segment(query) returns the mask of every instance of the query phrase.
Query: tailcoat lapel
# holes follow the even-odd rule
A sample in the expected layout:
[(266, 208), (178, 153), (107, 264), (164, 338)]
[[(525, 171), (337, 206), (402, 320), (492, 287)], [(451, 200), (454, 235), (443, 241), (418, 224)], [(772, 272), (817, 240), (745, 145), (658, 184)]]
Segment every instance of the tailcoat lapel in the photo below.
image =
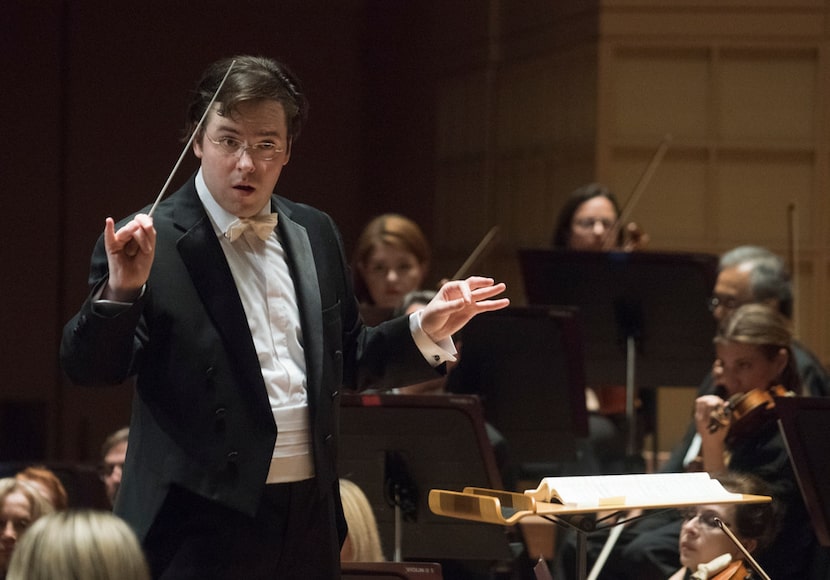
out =
[(310, 240), (306, 229), (292, 219), (290, 210), (277, 201), (276, 210), (279, 214), (278, 230), (284, 244), (289, 266), (297, 295), (303, 336), (303, 347), (306, 358), (307, 387), (310, 400), (314, 400), (319, 393), (321, 382), (321, 373), (323, 357), (323, 329), (320, 287)]
[(177, 248), (206, 309), (221, 337), (231, 360), (236, 364), (236, 370), (243, 379), (245, 385), (251, 386), (250, 393), (255, 397), (257, 405), (268, 405), (267, 396), (256, 353), (246, 315), (235, 285), (232, 275), (212, 224), (195, 192), (193, 187), (188, 195), (182, 196), (179, 204), (175, 207), (173, 217), (175, 225), (184, 232), (177, 242)]

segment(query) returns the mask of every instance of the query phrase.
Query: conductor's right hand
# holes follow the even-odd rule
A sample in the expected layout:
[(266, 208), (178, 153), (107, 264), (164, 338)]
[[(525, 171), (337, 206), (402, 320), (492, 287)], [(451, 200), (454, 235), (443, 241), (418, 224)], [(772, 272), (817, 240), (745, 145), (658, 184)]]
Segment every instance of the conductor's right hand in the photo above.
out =
[(156, 242), (156, 233), (152, 217), (145, 214), (138, 214), (116, 232), (114, 220), (107, 217), (104, 232), (104, 239), (109, 271), (109, 280), (101, 296), (105, 299), (129, 302), (136, 299), (140, 294), (142, 288), (148, 280), (153, 261)]

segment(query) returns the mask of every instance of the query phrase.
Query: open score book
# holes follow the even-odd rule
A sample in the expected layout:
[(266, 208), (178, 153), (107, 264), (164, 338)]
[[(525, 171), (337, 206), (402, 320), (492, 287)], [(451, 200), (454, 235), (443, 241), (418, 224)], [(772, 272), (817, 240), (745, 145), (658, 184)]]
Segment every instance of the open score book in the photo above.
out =
[(657, 503), (675, 502), (681, 500), (696, 503), (711, 503), (715, 500), (730, 501), (741, 500), (742, 494), (731, 493), (724, 489), (718, 480), (710, 478), (709, 474), (704, 471), (694, 473), (681, 473), (637, 474), (578, 477), (547, 477), (542, 479), (537, 489), (525, 491), (525, 495), (529, 495), (538, 501), (561, 504), (576, 507), (595, 507), (645, 505)]
[(555, 516), (589, 513), (601, 510), (658, 509), (706, 504), (760, 503), (772, 501), (770, 497), (730, 493), (706, 472), (693, 473), (639, 474), (543, 478), (536, 490), (527, 490), (523, 494), (469, 487), (460, 492), (431, 489), (429, 497), (430, 509), (436, 514), (501, 524), (513, 524), (523, 517), (530, 514)]

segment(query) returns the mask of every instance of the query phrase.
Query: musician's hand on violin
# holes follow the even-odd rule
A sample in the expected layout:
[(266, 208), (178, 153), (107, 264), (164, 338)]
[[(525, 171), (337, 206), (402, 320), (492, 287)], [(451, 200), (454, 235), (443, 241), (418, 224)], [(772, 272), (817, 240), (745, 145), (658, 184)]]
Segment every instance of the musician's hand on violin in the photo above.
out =
[(106, 299), (128, 301), (134, 300), (147, 280), (153, 263), (156, 240), (156, 231), (153, 225), (153, 218), (144, 214), (139, 214), (116, 231), (113, 218), (106, 218), (104, 237), (109, 273), (109, 278), (102, 297)]
[(631, 222), (626, 225), (624, 229), (623, 244), (622, 250), (626, 251), (635, 251), (645, 249), (650, 239), (649, 235), (635, 223)]
[(473, 275), (465, 280), (447, 282), (421, 313), (421, 326), (423, 330), (433, 341), (438, 342), (447, 338), (458, 331), (471, 319), (476, 315), (483, 312), (501, 309), (509, 305), (509, 299), (505, 298), (497, 299), (492, 299), (506, 289), (505, 283), (495, 283), (493, 279)]
[(696, 399), (694, 410), (694, 419), (697, 431), (704, 440), (715, 441), (724, 441), (728, 432), (728, 423), (713, 431), (710, 428), (716, 418), (728, 419), (728, 417), (724, 417), (724, 411), (726, 407), (726, 401), (715, 395), (704, 395)]

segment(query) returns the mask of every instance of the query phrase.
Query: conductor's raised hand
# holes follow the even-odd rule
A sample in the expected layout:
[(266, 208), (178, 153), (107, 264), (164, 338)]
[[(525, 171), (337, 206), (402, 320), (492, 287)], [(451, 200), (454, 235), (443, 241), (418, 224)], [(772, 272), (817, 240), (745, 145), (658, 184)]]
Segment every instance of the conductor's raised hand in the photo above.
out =
[(113, 218), (106, 218), (104, 238), (109, 270), (109, 279), (102, 296), (106, 299), (126, 301), (134, 300), (140, 293), (141, 289), (148, 279), (153, 262), (156, 243), (156, 233), (152, 217), (145, 214), (137, 214), (133, 219), (116, 231)]
[(506, 287), (504, 283), (496, 283), (490, 278), (474, 276), (466, 279), (448, 282), (441, 287), (437, 294), (423, 310), (421, 314), (421, 326), (424, 331), (433, 341), (438, 342), (447, 338), (459, 330), (478, 313), (502, 309), (509, 305), (509, 298), (491, 299), (503, 292)]

